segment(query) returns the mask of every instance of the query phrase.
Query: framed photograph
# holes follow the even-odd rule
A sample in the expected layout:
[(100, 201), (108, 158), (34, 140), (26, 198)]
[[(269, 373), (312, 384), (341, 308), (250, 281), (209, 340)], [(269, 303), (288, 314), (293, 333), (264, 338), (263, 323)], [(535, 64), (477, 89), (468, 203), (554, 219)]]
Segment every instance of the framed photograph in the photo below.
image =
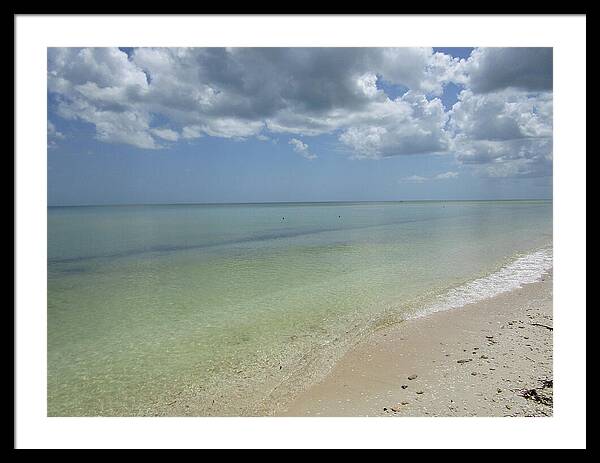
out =
[[(343, 425), (359, 432), (380, 425), (386, 432), (413, 427), (410, 417), (424, 418), (423, 426), (476, 429), (491, 416), (500, 428), (547, 430), (539, 442), (501, 438), (503, 446), (557, 446), (550, 438), (567, 424), (559, 401), (578, 400), (581, 408), (567, 417), (585, 430), (585, 397), (569, 397), (564, 364), (554, 365), (568, 342), (585, 332), (585, 266), (558, 261), (569, 249), (585, 262), (585, 239), (555, 234), (570, 212), (556, 209), (567, 201), (585, 224), (585, 115), (561, 106), (559, 92), (585, 106), (585, 80), (565, 83), (563, 72), (577, 79), (585, 65), (585, 17), (413, 17), (228, 16), (16, 17), (17, 246), (37, 242), (17, 258), (17, 330), (17, 441), (22, 431), (24, 446), (67, 446), (66, 428), (91, 427), (112, 436), (125, 427), (144, 437), (100, 445), (129, 447), (296, 446), (294, 439), (232, 442), (240, 429), (269, 426), (273, 433), (302, 428), (296, 440), (335, 422), (342, 437), (299, 444), (323, 447), (446, 447), (447, 437), (383, 443), (371, 432), (372, 442), (350, 442)], [(577, 279), (584, 289), (568, 308), (557, 304), (555, 274)], [(204, 430), (200, 440), (151, 441), (152, 432), (179, 427)], [(39, 182), (21, 203), (22, 177), (35, 155)], [(561, 163), (579, 186), (557, 198)], [(40, 429), (53, 428), (58, 440), (19, 428), (19, 411), (23, 423), (38, 420)], [(235, 422), (220, 443), (206, 437)], [(513, 26), (518, 31), (510, 41), (492, 35)], [(582, 45), (584, 58), (573, 52), (570, 65), (563, 49)], [(561, 22), (577, 32), (568, 39), (553, 26)], [(566, 446), (582, 446), (582, 436), (564, 436)], [(452, 446), (478, 447), (483, 444), (456, 440)], [(34, 118), (23, 115), (32, 103), (39, 109)], [(369, 38), (362, 40), (352, 33), (359, 26)], [(36, 371), (26, 359), (29, 354), (39, 361)], [(29, 77), (42, 82), (32, 92)], [(531, 30), (548, 32), (530, 40)], [(402, 25), (420, 31), (412, 37)], [(98, 445), (89, 439), (74, 446)], [(45, 27), (36, 40), (30, 32)], [(39, 328), (28, 329), (34, 317)], [(461, 29), (458, 36), (443, 31)]]

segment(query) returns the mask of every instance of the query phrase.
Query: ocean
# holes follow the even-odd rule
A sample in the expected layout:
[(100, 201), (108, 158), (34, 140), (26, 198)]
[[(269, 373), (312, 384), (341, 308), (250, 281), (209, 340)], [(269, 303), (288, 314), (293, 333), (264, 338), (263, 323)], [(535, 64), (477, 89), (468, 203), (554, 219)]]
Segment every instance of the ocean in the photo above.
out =
[(218, 204), (64, 207), (48, 207), (48, 416), (270, 415), (296, 391), (319, 379), (352, 344), (379, 327), (442, 310), (451, 310), (537, 280), (552, 264), (552, 201), (408, 201), (404, 202)]

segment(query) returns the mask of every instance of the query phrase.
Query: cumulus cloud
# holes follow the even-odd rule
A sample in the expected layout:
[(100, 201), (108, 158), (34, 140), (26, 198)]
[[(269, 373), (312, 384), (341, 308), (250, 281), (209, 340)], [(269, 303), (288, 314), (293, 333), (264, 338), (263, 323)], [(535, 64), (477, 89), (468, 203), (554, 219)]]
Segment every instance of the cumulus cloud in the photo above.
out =
[(185, 126), (182, 130), (182, 138), (187, 139), (192, 139), (199, 138), (203, 136), (203, 133), (201, 128), (197, 126)]
[(292, 145), (294, 151), (307, 159), (311, 160), (317, 158), (317, 156), (310, 152), (308, 145), (296, 138), (289, 139), (289, 144)]
[[(77, 117), (96, 126), (99, 140), (126, 143), (143, 148), (159, 148), (156, 138), (163, 139), (153, 126), (153, 116), (157, 114), (167, 118), (180, 129), (183, 137), (189, 139), (204, 135), (231, 138), (243, 138), (258, 135), (264, 129), (282, 133), (315, 135), (367, 124), (381, 117), (386, 118), (399, 111), (376, 84), (380, 77), (392, 83), (404, 85), (418, 93), (430, 92), (439, 93), (456, 61), (446, 55), (436, 54), (429, 48), (243, 48), (139, 48), (129, 54), (112, 48), (66, 49), (51, 48), (48, 52), (48, 90), (60, 97), (60, 114), (64, 117)], [(419, 132), (412, 127), (410, 133), (401, 135), (402, 143), (412, 150), (414, 145), (407, 139)], [(119, 130), (120, 125), (108, 126), (111, 118), (118, 122), (129, 121)]]
[(525, 138), (548, 138), (552, 136), (552, 95), (548, 93), (536, 94), (509, 91), (505, 91), (489, 94), (475, 94), (468, 89), (459, 94), (459, 100), (453, 107), (451, 111), (451, 125), (455, 132), (471, 140), (507, 140)]
[(353, 151), (356, 157), (369, 157), (374, 158), (386, 156), (444, 152), (448, 149), (449, 140), (445, 127), (448, 117), (441, 100), (437, 99), (428, 100), (424, 95), (410, 91), (394, 101), (388, 100), (378, 104), (374, 104), (369, 118), (358, 121), (340, 134), (339, 140)]
[(552, 147), (553, 117), (552, 96), (551, 92), (528, 92), (512, 89), (505, 89), (494, 93), (477, 94), (468, 89), (460, 93), (459, 99), (450, 112), (450, 129), (452, 133), (452, 147), (458, 161), (464, 164), (476, 166), (475, 170), (479, 175), (497, 177), (526, 177), (547, 176), (552, 174)]
[(154, 134), (154, 135), (165, 140), (174, 142), (178, 140), (179, 139), (179, 135), (176, 131), (166, 128), (155, 128), (150, 131)]
[[(551, 172), (552, 142), (552, 48), (475, 48), (468, 59), (457, 59), (429, 48), (138, 48), (126, 53), (116, 48), (48, 48), (48, 90), (53, 96), (55, 116), (92, 123), (98, 140), (109, 143), (123, 143), (142, 149), (162, 149), (182, 140), (191, 141), (205, 136), (241, 140), (251, 138), (276, 140), (277, 135), (288, 136), (295, 151), (308, 158), (315, 158), (301, 138), (327, 134), (336, 138), (341, 146), (354, 158), (380, 158), (399, 155), (445, 154), (485, 175), (547, 175)], [(456, 104), (448, 110), (440, 99), (448, 82), (460, 85), (463, 89)], [(381, 82), (407, 89), (401, 96), (391, 98), (383, 88)]]
[(466, 75), (466, 80), (470, 88), (477, 93), (485, 93), (510, 88), (516, 88), (531, 91), (552, 91), (552, 80), (553, 53), (552, 48), (537, 48), (511, 47), (509, 48), (481, 48), (475, 49), (463, 67), (463, 71)]
[(505, 141), (478, 141), (464, 142), (461, 147), (461, 151), (457, 154), (457, 159), (464, 164), (474, 166), (477, 172), (483, 176), (498, 177), (535, 177), (548, 176), (552, 174), (552, 139), (517, 139)]

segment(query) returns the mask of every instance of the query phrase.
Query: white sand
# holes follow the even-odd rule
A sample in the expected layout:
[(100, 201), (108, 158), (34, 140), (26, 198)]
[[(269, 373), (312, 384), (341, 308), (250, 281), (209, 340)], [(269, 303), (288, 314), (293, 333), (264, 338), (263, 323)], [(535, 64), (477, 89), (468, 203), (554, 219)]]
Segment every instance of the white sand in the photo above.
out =
[[(484, 301), (409, 321), (380, 330), (355, 346), (338, 362), (323, 380), (297, 395), (279, 414), (287, 416), (552, 416), (552, 387), (543, 384), (543, 380), (552, 380), (552, 331), (546, 327), (552, 327), (552, 274), (551, 270), (542, 280)], [(535, 389), (538, 398), (524, 398), (523, 390)], [(407, 378), (417, 374), (415, 380)]]

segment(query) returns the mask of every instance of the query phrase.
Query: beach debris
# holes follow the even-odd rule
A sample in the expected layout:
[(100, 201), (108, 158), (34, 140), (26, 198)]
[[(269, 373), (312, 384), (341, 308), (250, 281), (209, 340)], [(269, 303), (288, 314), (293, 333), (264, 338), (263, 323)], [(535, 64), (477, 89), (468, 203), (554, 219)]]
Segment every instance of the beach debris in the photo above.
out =
[(392, 407), (390, 407), (390, 410), (394, 412), (398, 412), (401, 411), (402, 406), (408, 405), (408, 402), (403, 401)]
[(485, 355), (481, 355), (480, 358), (483, 359), (487, 359), (489, 358)]
[(418, 395), (424, 394), (424, 391), (416, 391), (416, 394), (420, 394)]
[(542, 381), (542, 388), (553, 388), (553, 379), (545, 379), (543, 380)]
[(479, 373), (476, 372), (471, 372), (471, 375), (475, 376)]
[[(484, 336), (488, 339), (492, 339), (495, 337), (491, 335), (486, 335), (488, 336)], [(509, 324), (513, 324), (511, 323), (509, 322)]]
[(413, 380), (417, 378), (419, 376), (415, 374), (411, 374), (413, 375), (408, 376), (408, 380)]
[(459, 359), (461, 360), (457, 360), (457, 363), (461, 364), (466, 363), (472, 361), (472, 359)]
[(552, 405), (553, 401), (552, 396), (546, 396), (539, 394), (535, 388), (530, 389), (525, 389), (520, 392), (520, 395), (523, 397), (544, 405)]
[(529, 323), (534, 326), (538, 326), (546, 328), (551, 331), (553, 331), (553, 327), (548, 326), (543, 324), (537, 323)]
[(405, 389), (409, 386), (407, 385), (401, 385), (402, 390), (403, 389)]

